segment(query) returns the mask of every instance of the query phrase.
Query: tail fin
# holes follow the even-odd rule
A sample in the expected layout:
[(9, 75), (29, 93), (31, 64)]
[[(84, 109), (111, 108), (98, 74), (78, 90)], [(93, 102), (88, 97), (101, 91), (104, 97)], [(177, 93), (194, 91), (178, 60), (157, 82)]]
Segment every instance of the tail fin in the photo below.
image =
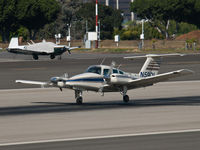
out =
[(19, 46), (18, 41), (18, 37), (13, 37), (11, 40), (8, 48), (15, 48)]
[(124, 57), (126, 59), (130, 59), (143, 58), (147, 58), (142, 68), (139, 73), (139, 76), (142, 78), (152, 76), (154, 76), (158, 74), (160, 68), (161, 60), (162, 57), (177, 56), (184, 56), (184, 54), (159, 54), (161, 55), (157, 54), (148, 54), (150, 55), (140, 56)]
[(147, 57), (147, 58), (142, 68), (139, 73), (140, 77), (144, 77), (153, 76), (157, 75), (159, 71), (161, 62), (161, 58), (160, 57), (156, 58), (151, 57)]

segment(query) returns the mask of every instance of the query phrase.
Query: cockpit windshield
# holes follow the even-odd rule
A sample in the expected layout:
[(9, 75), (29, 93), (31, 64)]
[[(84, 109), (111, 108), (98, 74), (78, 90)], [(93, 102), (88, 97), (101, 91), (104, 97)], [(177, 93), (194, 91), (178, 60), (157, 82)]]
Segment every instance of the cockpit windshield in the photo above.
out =
[(90, 67), (85, 71), (87, 72), (99, 74), (101, 75), (101, 67), (93, 66), (91, 67)]

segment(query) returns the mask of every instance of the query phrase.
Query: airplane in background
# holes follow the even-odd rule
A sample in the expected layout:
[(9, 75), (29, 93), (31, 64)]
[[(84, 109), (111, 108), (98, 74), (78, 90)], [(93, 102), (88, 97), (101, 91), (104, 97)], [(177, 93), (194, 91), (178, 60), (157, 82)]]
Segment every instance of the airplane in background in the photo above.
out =
[(129, 96), (127, 95), (127, 91), (130, 90), (143, 87), (151, 86), (156, 83), (169, 80), (169, 79), (181, 76), (188, 75), (193, 73), (193, 71), (187, 69), (183, 69), (165, 73), (158, 74), (160, 67), (162, 57), (177, 56), (184, 56), (181, 54), (160, 54), (162, 55), (154, 54), (150, 54), (145, 56), (139, 56), (125, 57), (125, 59), (129, 59), (146, 58), (146, 60), (142, 68), (139, 73), (131, 73), (125, 72), (116, 67), (113, 63), (109, 66), (103, 65), (94, 65), (89, 67), (84, 73), (73, 76), (69, 78), (67, 74), (63, 76), (59, 77), (52, 77), (49, 82), (43, 82), (23, 80), (16, 80), (16, 83), (32, 84), (39, 85), (43, 87), (58, 87), (62, 92), (62, 88), (66, 88), (71, 89), (75, 91), (75, 98), (77, 104), (82, 104), (83, 100), (82, 95), (83, 91), (89, 91), (100, 92), (103, 96), (105, 92), (120, 92), (123, 97), (123, 100), (126, 104), (129, 100)]
[(32, 55), (33, 57), (33, 59), (38, 60), (39, 57), (37, 56), (42, 55), (50, 55), (50, 58), (53, 59), (57, 56), (59, 55), (60, 57), (64, 52), (68, 51), (69, 55), (70, 54), (72, 53), (70, 51), (74, 49), (81, 48), (79, 47), (71, 47), (64, 45), (58, 45), (52, 42), (47, 42), (44, 40), (41, 42), (37, 43), (31, 42), (33, 43), (28, 43), (28, 45), (19, 45), (18, 37), (13, 37), (11, 40), (9, 45), (7, 49), (8, 52), (18, 54)]

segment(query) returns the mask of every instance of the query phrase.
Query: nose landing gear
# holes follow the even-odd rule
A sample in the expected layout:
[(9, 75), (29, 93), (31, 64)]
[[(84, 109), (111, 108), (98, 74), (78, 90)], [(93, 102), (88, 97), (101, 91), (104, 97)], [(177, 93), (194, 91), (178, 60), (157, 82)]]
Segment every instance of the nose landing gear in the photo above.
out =
[(126, 95), (127, 91), (127, 87), (125, 86), (123, 86), (123, 88), (121, 92), (121, 93), (123, 96), (123, 101), (126, 103), (130, 102), (129, 101), (129, 97), (130, 96)]
[(34, 60), (38, 60), (38, 55), (34, 54), (33, 53), (33, 58)]
[(50, 57), (52, 59), (56, 58), (55, 57), (55, 55), (51, 54)]
[(130, 96), (127, 95), (123, 96), (123, 101), (126, 103), (130, 102), (129, 101), (129, 97)]
[(80, 105), (83, 103), (82, 92), (83, 91), (75, 90), (75, 95), (76, 103)]

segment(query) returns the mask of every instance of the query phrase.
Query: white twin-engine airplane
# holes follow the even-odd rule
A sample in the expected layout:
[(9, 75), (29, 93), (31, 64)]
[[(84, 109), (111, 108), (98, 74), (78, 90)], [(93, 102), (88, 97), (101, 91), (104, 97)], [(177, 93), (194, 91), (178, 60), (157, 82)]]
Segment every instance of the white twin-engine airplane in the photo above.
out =
[(41, 42), (37, 43), (31, 42), (33, 43), (28, 43), (28, 45), (19, 45), (18, 38), (19, 37), (13, 37), (10, 42), (9, 47), (7, 49), (8, 52), (17, 54), (32, 55), (33, 57), (33, 59), (38, 60), (40, 54), (41, 55), (50, 55), (50, 58), (53, 59), (58, 55), (61, 56), (64, 52), (68, 51), (69, 55), (71, 53), (70, 51), (74, 49), (81, 48), (79, 47), (71, 47), (64, 45), (58, 45), (52, 42), (47, 42), (44, 40)]
[(131, 73), (125, 72), (114, 67), (114, 65), (109, 66), (103, 65), (95, 65), (91, 66), (87, 69), (85, 73), (80, 74), (70, 77), (70, 78), (66, 75), (59, 77), (52, 77), (49, 82), (42, 82), (22, 80), (16, 80), (16, 83), (33, 84), (40, 85), (43, 87), (49, 86), (54, 87), (58, 87), (62, 92), (62, 88), (68, 88), (74, 90), (75, 92), (76, 103), (81, 105), (83, 100), (82, 95), (83, 91), (90, 91), (101, 92), (103, 96), (104, 92), (120, 92), (123, 96), (123, 102), (129, 102), (129, 96), (127, 95), (127, 91), (133, 89), (149, 86), (159, 82), (165, 81), (169, 79), (181, 76), (188, 75), (193, 73), (193, 71), (185, 69), (178, 70), (166, 73), (158, 74), (159, 68), (160, 70), (161, 57), (172, 56), (183, 56), (180, 54), (162, 54), (164, 55), (149, 54), (151, 55), (141, 56), (125, 57), (125, 59), (147, 58), (140, 72), (138, 73)]

